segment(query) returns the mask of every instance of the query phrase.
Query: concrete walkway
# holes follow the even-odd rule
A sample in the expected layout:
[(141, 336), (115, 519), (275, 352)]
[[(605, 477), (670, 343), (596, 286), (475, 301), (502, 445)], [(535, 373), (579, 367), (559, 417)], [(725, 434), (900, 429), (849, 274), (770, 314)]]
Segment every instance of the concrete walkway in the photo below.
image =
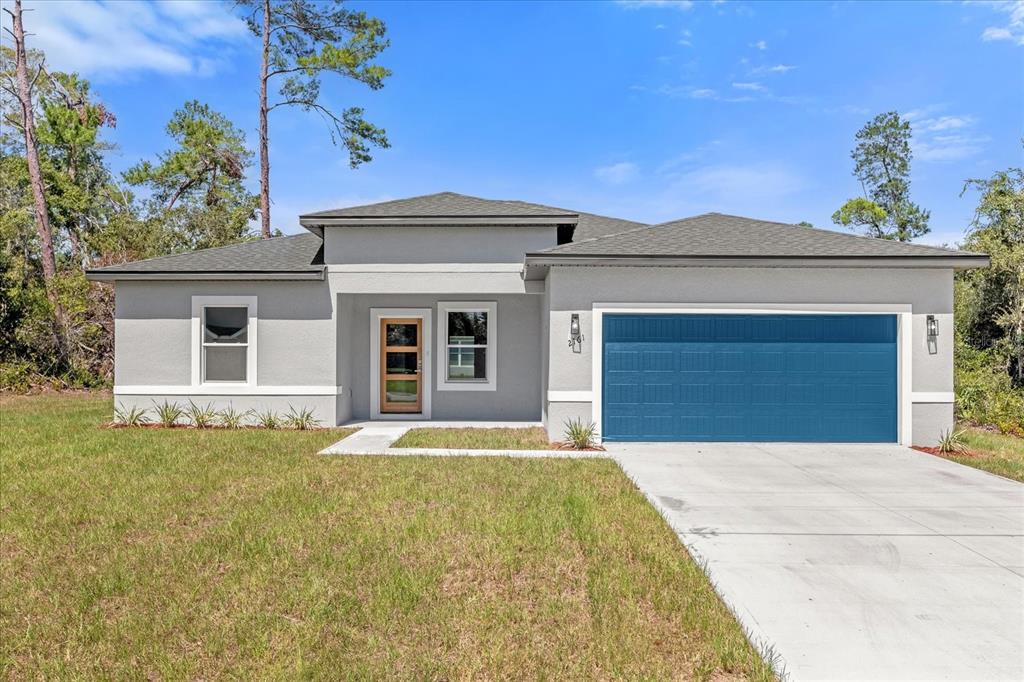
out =
[(717, 589), (758, 643), (774, 647), (791, 679), (1001, 679), (1024, 680), (1024, 485), (896, 445), (753, 444), (609, 444), (609, 452), (661, 512), (694, 556), (703, 561)]
[(492, 457), (497, 456), (583, 458), (607, 456), (604, 452), (596, 451), (547, 450), (507, 450), (416, 448), (392, 448), (392, 444), (408, 431), (415, 428), (533, 428), (542, 424), (531, 422), (456, 422), (430, 421), (423, 422), (407, 421), (368, 421), (348, 423), (344, 426), (359, 428), (357, 432), (325, 448), (318, 454), (331, 455), (449, 456), (469, 456)]

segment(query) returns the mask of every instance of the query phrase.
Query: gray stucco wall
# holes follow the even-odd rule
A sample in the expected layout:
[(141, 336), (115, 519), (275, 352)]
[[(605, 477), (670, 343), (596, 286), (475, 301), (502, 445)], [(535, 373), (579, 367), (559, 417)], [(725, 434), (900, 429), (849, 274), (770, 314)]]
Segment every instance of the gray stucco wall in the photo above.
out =
[[(115, 389), (134, 386), (188, 387), (191, 383), (193, 343), (191, 330), (192, 296), (257, 296), (257, 383), (259, 387), (296, 386), (334, 387), (336, 383), (335, 328), (330, 293), (326, 282), (267, 281), (263, 282), (198, 281), (194, 282), (121, 281), (116, 284), (115, 324)], [(316, 408), (319, 419), (330, 425), (336, 423), (337, 404), (334, 396), (271, 395), (251, 396), (207, 395), (195, 396), (196, 403), (226, 407), (229, 402), (237, 409), (272, 409), (286, 412), (288, 405)], [(154, 392), (139, 396), (119, 396), (118, 403), (150, 407), (153, 400), (189, 401), (186, 395)]]
[[(436, 353), (437, 339), (437, 302), (465, 300), (497, 301), (498, 321), (497, 360), (497, 389), (493, 391), (437, 391), (435, 376), (432, 380), (432, 418), (436, 420), (540, 420), (542, 407), (541, 378), (541, 360), (542, 338), (540, 332), (541, 297), (537, 295), (364, 295), (340, 294), (342, 314), (339, 318), (339, 337), (348, 343), (349, 352), (339, 352), (339, 363), (349, 365), (340, 373), (351, 377), (351, 416), (355, 419), (370, 418), (371, 382), (371, 362), (379, 361), (370, 349), (370, 308), (431, 308), (432, 314), (430, 347)], [(432, 373), (436, 375), (436, 356), (432, 355), (425, 362), (430, 361)]]
[[(952, 269), (901, 269), (807, 268), (585, 267), (552, 267), (547, 280), (549, 295), (549, 391), (591, 391), (594, 344), (585, 341), (581, 354), (572, 353), (566, 342), (571, 313), (579, 313), (584, 333), (591, 339), (593, 303), (750, 304), (848, 304), (910, 304), (912, 308), (912, 392), (953, 392), (952, 333)], [(913, 442), (919, 444), (933, 444), (941, 430), (952, 427), (952, 406), (918, 404), (913, 407)], [(547, 405), (547, 425), (555, 436), (566, 418), (591, 418), (591, 403), (572, 402)], [(936, 355), (928, 354), (925, 332), (925, 316), (934, 313), (941, 328)]]
[(524, 253), (555, 246), (557, 242), (556, 226), (502, 226), (460, 227), (426, 226), (404, 227), (395, 226), (351, 227), (325, 227), (325, 262), (329, 264), (432, 263), (522, 263)]

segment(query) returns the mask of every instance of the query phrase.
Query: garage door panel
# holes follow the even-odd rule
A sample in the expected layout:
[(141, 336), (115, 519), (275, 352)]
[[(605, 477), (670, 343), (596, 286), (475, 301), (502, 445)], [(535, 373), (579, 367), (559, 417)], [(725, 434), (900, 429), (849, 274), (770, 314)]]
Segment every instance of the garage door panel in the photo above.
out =
[(671, 440), (896, 441), (896, 317), (889, 315), (634, 315), (614, 314), (604, 316), (604, 347), (603, 436), (609, 440)]
[(713, 364), (713, 357), (711, 352), (703, 350), (697, 351), (678, 351), (679, 365), (679, 370), (685, 372), (706, 372), (711, 371)]

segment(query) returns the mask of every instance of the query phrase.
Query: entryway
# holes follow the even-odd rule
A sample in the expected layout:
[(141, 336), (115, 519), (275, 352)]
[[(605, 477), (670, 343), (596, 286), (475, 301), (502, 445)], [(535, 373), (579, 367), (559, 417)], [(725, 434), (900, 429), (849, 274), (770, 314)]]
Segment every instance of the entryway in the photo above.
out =
[(422, 395), (423, 391), (422, 372), (423, 338), (422, 331), (423, 320), (419, 318), (380, 318), (380, 370), (379, 407), (381, 414), (408, 413), (420, 413), (422, 409)]
[(432, 308), (370, 308), (370, 353), (371, 375), (370, 414), (374, 420), (422, 420), (431, 418), (431, 330)]

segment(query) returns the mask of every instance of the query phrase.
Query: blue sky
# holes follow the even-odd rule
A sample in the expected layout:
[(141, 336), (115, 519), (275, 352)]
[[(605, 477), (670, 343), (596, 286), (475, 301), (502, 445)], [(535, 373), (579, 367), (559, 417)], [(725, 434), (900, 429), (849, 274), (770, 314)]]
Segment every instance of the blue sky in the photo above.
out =
[[(956, 243), (972, 216), (975, 197), (958, 197), (964, 179), (1023, 164), (1020, 139), (1024, 134), (1024, 2), (928, 3), (749, 3), (751, 2), (352, 3), (386, 21), (392, 44), (379, 61), (395, 72), (380, 92), (328, 76), (323, 101), (333, 107), (364, 106), (370, 120), (386, 128), (393, 146), (353, 171), (317, 116), (292, 109), (271, 113), (272, 213), (275, 226), (288, 233), (299, 231), (296, 215), (309, 211), (447, 190), (495, 198), (515, 198), (653, 223), (713, 210), (831, 228), (831, 213), (858, 190), (849, 156), (856, 131), (876, 113), (895, 109), (910, 118), (915, 128), (912, 197), (932, 212), (932, 233), (919, 242)], [(30, 45), (45, 48), (53, 68), (82, 72), (118, 119), (110, 161), (118, 171), (169, 147), (163, 129), (172, 112), (189, 98), (206, 102), (235, 121), (256, 145), (258, 45), (225, 2), (26, 2)]]

